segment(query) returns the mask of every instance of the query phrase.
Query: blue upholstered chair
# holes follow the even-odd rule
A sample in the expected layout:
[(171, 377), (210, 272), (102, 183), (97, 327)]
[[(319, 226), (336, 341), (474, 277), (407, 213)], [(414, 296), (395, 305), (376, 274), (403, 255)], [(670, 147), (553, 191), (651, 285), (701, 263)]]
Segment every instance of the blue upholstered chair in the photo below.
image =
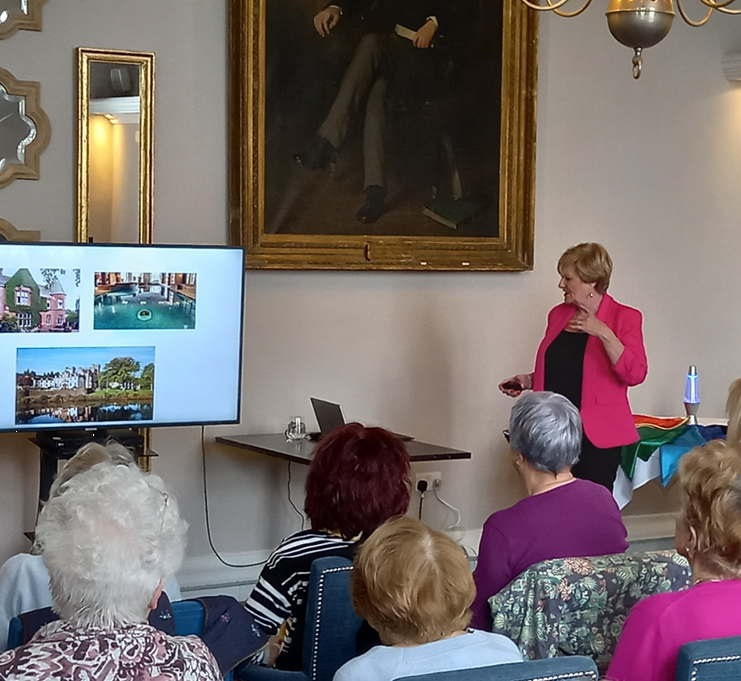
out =
[(251, 665), (239, 667), (235, 677), (245, 681), (331, 681), (338, 668), (356, 655), (356, 638), (363, 620), (353, 611), (350, 593), (350, 578), (352, 564), (348, 559), (337, 557), (328, 557), (315, 560), (312, 564), (307, 600), (307, 608), (303, 650), (302, 671), (290, 672)]
[[(202, 603), (194, 600), (178, 601), (171, 604), (175, 627), (175, 634), (179, 636), (196, 635), (200, 636), (202, 632), (205, 612)], [(24, 644), (31, 638), (39, 626), (56, 619), (49, 607), (33, 613), (45, 612), (48, 616), (39, 617), (37, 614), (28, 621), (24, 620), (26, 614), (12, 618), (9, 624), (8, 643), (8, 649), (14, 648)], [(234, 673), (230, 672), (224, 677), (224, 681), (232, 681)]]
[(676, 677), (677, 681), (714, 681), (735, 680), (741, 679), (741, 637), (724, 638), (695, 641), (682, 646), (679, 651)]
[(595, 681), (599, 678), (597, 668), (594, 662), (591, 658), (580, 656), (568, 656), (564, 657), (498, 665), (469, 669), (434, 673), (402, 678), (398, 681), (561, 681)]

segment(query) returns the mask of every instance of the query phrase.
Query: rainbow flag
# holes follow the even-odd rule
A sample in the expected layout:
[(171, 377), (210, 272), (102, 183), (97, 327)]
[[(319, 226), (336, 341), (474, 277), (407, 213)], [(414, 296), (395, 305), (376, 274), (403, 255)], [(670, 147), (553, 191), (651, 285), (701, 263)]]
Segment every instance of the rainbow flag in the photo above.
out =
[(637, 459), (647, 461), (658, 451), (660, 457), (662, 485), (666, 487), (677, 470), (679, 459), (694, 447), (703, 445), (710, 440), (725, 437), (722, 428), (715, 426), (701, 426), (689, 424), (689, 417), (658, 417), (643, 415), (633, 415), (639, 436), (638, 442), (623, 447), (622, 452), (621, 467), (629, 478), (633, 478)]

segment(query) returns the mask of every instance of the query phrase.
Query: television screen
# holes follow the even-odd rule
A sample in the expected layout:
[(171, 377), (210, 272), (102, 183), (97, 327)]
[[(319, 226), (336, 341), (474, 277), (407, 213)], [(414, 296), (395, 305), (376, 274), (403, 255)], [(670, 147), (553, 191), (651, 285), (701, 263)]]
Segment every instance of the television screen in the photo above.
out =
[(45, 244), (1, 242), (0, 247), (0, 431), (103, 427), (144, 427), (162, 425), (231, 423), (239, 421), (244, 265), (242, 249), (225, 247)]

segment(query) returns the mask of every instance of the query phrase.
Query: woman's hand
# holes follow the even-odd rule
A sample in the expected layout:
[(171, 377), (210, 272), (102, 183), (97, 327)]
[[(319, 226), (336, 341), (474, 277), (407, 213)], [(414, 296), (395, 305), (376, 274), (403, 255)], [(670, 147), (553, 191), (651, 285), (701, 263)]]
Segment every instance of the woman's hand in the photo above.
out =
[(517, 397), (521, 394), (523, 390), (527, 390), (532, 389), (532, 374), (518, 374), (501, 382), (498, 387), (502, 393), (511, 397)]
[(613, 366), (616, 365), (623, 353), (625, 347), (608, 325), (601, 321), (592, 313), (581, 307), (578, 311), (572, 318), (567, 325), (567, 330), (578, 332), (583, 332), (600, 339)]
[(580, 307), (577, 312), (568, 323), (567, 330), (574, 332), (582, 332), (602, 338), (607, 330), (612, 333), (604, 322), (598, 319), (595, 315)]
[(429, 48), (432, 44), (434, 36), (437, 31), (437, 24), (432, 19), (428, 19), (426, 23), (417, 31), (413, 41), (414, 46), (418, 48), (425, 49)]

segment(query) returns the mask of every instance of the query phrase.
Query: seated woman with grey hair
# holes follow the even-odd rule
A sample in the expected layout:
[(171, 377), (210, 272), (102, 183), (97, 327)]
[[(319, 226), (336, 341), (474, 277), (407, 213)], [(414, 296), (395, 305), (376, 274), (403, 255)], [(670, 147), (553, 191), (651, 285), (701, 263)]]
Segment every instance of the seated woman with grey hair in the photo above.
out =
[(486, 521), (480, 543), (477, 566), (474, 573), (477, 595), (472, 607), (473, 612), (472, 627), (491, 630), (492, 623), (488, 600), (531, 565), (553, 558), (582, 557), (620, 553), (627, 549), (627, 532), (615, 500), (604, 486), (574, 477), (571, 468), (578, 460), (582, 437), (582, 424), (578, 409), (566, 398), (552, 392), (545, 391), (525, 394), (517, 400), (511, 411), (508, 436), (514, 466), (524, 483), (527, 497), (511, 507), (495, 512)]
[(147, 614), (156, 605), (166, 579), (175, 573), (182, 561), (187, 525), (180, 517), (177, 501), (158, 476), (141, 472), (135, 465), (119, 465), (103, 462), (67, 480), (62, 492), (45, 504), (36, 527), (36, 537), (50, 580), (54, 611), (62, 618), (41, 628), (27, 644), (0, 654), (0, 680), (93, 679), (97, 681), (116, 681), (120, 679), (183, 681), (216, 681), (222, 678), (216, 661), (204, 643), (196, 637), (171, 637), (147, 624)]
[[(0, 652), (6, 650), (10, 619), (30, 611), (51, 607), (53, 603), (49, 581), (49, 576), (38, 547), (34, 546), (31, 553), (22, 553), (14, 555), (5, 562), (0, 569)], [(107, 463), (113, 465), (131, 465), (135, 463), (132, 453), (122, 445), (114, 441), (110, 441), (105, 444), (91, 442), (82, 446), (73, 457), (68, 460), (53, 482), (49, 496), (53, 499), (65, 490), (67, 483), (75, 476), (98, 464)], [(181, 596), (177, 579), (173, 576), (166, 582), (164, 591), (170, 601), (179, 600)]]

